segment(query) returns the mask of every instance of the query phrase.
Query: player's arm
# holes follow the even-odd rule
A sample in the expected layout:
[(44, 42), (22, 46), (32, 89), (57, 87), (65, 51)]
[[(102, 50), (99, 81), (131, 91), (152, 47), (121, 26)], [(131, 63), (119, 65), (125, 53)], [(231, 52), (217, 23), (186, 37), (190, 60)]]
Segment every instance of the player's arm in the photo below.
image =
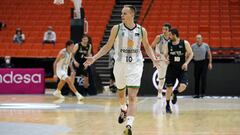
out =
[(154, 49), (159, 42), (160, 40), (160, 35), (157, 35), (151, 45), (153, 49)]
[(92, 57), (92, 45), (90, 43), (87, 56), (90, 57)]
[(56, 77), (56, 68), (57, 64), (64, 56), (64, 55), (61, 51), (57, 56), (53, 64), (53, 67), (54, 77)]
[(191, 61), (193, 57), (193, 52), (191, 47), (188, 41), (184, 41), (186, 52), (186, 58), (185, 62), (182, 66), (182, 70), (187, 71), (188, 69), (188, 65)]
[(193, 52), (189, 42), (187, 41), (183, 41), (185, 42), (185, 46), (187, 58), (185, 62), (187, 64), (189, 64), (191, 61), (193, 57)]
[(155, 46), (159, 43), (160, 39), (160, 35), (157, 35), (151, 45), (152, 49), (155, 50), (153, 49), (157, 50), (155, 52), (156, 56), (160, 55), (159, 48), (156, 48), (159, 46)]
[[(79, 47), (79, 46), (78, 42), (77, 45), (76, 43), (73, 49), (72, 59), (72, 63), (76, 66), (74, 67), (79, 67), (79, 64), (76, 60), (74, 56), (77, 51)], [(70, 64), (71, 66), (73, 65), (71, 64)], [(70, 66), (70, 68), (71, 68), (71, 67)]]
[(106, 44), (101, 48), (99, 52), (92, 57), (88, 57), (85, 59), (87, 59), (85, 63), (84, 64), (85, 67), (90, 65), (96, 61), (98, 59), (107, 53), (112, 47), (114, 43), (116, 35), (117, 35), (118, 27), (118, 25), (114, 25), (112, 29), (111, 30), (110, 36)]
[(71, 73), (75, 73), (75, 72), (72, 62), (73, 64), (75, 60), (76, 61), (74, 57), (74, 54), (72, 54), (71, 57), (71, 61), (69, 65), (71, 72)]
[(147, 54), (153, 62), (154, 66), (159, 67), (158, 62), (155, 56), (152, 48), (149, 43), (147, 35), (147, 32), (145, 28), (142, 28), (143, 33), (143, 37), (142, 42), (144, 46), (144, 50), (145, 49)]

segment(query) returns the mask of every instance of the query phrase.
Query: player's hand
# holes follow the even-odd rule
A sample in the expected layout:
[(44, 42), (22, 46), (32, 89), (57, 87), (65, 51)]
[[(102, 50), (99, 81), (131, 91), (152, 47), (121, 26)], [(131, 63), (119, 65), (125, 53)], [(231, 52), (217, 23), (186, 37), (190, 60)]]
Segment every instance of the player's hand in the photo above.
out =
[(188, 64), (186, 63), (185, 62), (182, 66), (182, 70), (187, 71), (188, 69)]
[(95, 61), (94, 57), (86, 57), (85, 56), (86, 60), (83, 65), (84, 65), (85, 69), (86, 68), (94, 63)]
[(209, 63), (208, 65), (208, 69), (211, 70), (212, 70), (212, 63)]
[(72, 62), (74, 63), (74, 66), (78, 68), (80, 65), (77, 61)]
[(58, 78), (57, 75), (54, 75), (53, 78), (55, 82), (59, 79)]
[(71, 71), (71, 75), (76, 76), (76, 72), (75, 71)]

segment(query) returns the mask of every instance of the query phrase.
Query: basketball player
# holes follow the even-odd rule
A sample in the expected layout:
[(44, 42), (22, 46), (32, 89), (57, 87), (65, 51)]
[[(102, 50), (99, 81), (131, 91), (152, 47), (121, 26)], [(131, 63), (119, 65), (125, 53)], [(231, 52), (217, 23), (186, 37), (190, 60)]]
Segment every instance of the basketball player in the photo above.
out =
[(166, 45), (170, 39), (169, 38), (169, 30), (171, 29), (171, 25), (167, 23), (165, 23), (162, 27), (162, 34), (156, 36), (151, 46), (154, 48), (155, 48), (155, 54), (157, 58), (161, 60), (160, 63), (161, 67), (157, 69), (158, 71), (158, 77), (159, 81), (158, 86), (158, 95), (157, 97), (161, 99), (162, 97), (162, 90), (164, 86), (165, 81), (166, 69), (167, 71), (168, 62), (164, 56), (163, 51), (163, 45)]
[[(72, 52), (73, 53), (75, 49), (74, 42), (70, 40), (69, 39), (66, 43), (66, 48), (62, 49), (59, 53), (53, 65), (54, 77), (55, 80), (57, 80), (57, 76), (60, 80), (59, 84), (58, 82), (57, 90), (52, 94), (55, 96), (59, 98), (63, 98), (65, 97), (61, 94), (61, 90), (66, 82), (68, 82), (67, 83), (69, 87), (75, 94), (78, 100), (82, 100), (83, 98), (83, 96), (79, 93), (78, 92), (75, 87), (73, 83), (73, 80), (67, 75), (68, 71), (68, 67), (69, 67), (72, 56)], [(71, 66), (72, 73), (71, 75), (75, 74), (74, 73), (74, 71)]]
[[(165, 57), (169, 59), (169, 64), (167, 68), (166, 79), (167, 92), (166, 93), (166, 113), (172, 113), (170, 106), (170, 101), (171, 95), (173, 96), (172, 99), (172, 104), (176, 104), (177, 100), (177, 94), (183, 92), (186, 88), (188, 84), (188, 81), (185, 74), (187, 72), (188, 66), (188, 65), (193, 57), (193, 53), (190, 45), (188, 41), (180, 39), (178, 30), (176, 29), (171, 29), (170, 32), (169, 36), (171, 40), (168, 42), (167, 46), (164, 46), (164, 53)], [(177, 89), (173, 91), (173, 87), (175, 83), (176, 79), (178, 79), (179, 83), (179, 85)]]
[[(83, 86), (84, 88), (88, 88), (89, 87), (89, 83), (88, 70), (86, 69), (85, 68), (83, 64), (86, 60), (85, 57), (89, 57), (92, 56), (92, 46), (90, 42), (90, 37), (87, 35), (83, 35), (81, 41), (77, 47), (76, 48), (77, 51), (74, 53), (73, 66), (76, 72), (77, 77), (78, 76), (82, 75), (83, 77)], [(73, 75), (73, 80), (75, 77), (75, 75)]]
[[(131, 5), (124, 5), (121, 16), (122, 23), (113, 26), (110, 36), (106, 44), (97, 54), (92, 57), (88, 57), (86, 62), (83, 65), (88, 66), (92, 64), (98, 59), (107, 53), (111, 49), (114, 43), (115, 54), (114, 57), (115, 61), (114, 68), (114, 73), (116, 84), (117, 89), (118, 87), (118, 92), (119, 102), (121, 107), (121, 111), (118, 120), (119, 123), (123, 123), (127, 119), (126, 129), (124, 131), (124, 135), (133, 135), (131, 130), (134, 120), (134, 116), (136, 112), (137, 106), (137, 94), (140, 86), (141, 78), (143, 70), (143, 62), (144, 60), (141, 51), (141, 43), (143, 43), (146, 52), (153, 62), (156, 67), (159, 61), (155, 58), (153, 50), (149, 44), (147, 36), (147, 32), (144, 28), (139, 25), (134, 23), (134, 19), (136, 11), (135, 7)], [(128, 108), (126, 104), (125, 90), (126, 86), (128, 90), (129, 106), (128, 104)]]

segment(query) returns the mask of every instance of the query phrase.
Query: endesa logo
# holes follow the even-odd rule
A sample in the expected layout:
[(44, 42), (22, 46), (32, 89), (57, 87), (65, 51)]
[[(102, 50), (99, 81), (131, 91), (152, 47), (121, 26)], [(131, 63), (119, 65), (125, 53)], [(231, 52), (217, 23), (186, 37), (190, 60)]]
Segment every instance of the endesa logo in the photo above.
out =
[(0, 74), (0, 83), (11, 84), (22, 84), (20, 83), (28, 84), (32, 83), (37, 84), (41, 83), (41, 78), (42, 78), (41, 74), (35, 73), (37, 74), (32, 74), (24, 73), (26, 74), (15, 73), (14, 71), (10, 71), (4, 74)]

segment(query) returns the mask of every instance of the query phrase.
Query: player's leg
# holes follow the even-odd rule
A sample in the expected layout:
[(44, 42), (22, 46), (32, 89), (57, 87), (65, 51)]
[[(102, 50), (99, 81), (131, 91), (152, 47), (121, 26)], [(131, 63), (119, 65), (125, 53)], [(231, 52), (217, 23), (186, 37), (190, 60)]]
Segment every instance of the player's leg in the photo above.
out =
[(128, 98), (129, 102), (127, 114), (127, 119), (126, 128), (124, 132), (124, 134), (128, 135), (132, 133), (131, 129), (133, 125), (134, 119), (135, 113), (136, 115), (137, 107), (137, 96), (139, 89), (140, 88), (132, 88), (128, 87)]
[(82, 4), (82, 0), (72, 0), (74, 4), (74, 9), (75, 17), (74, 18), (76, 19), (80, 19), (81, 17), (80, 9)]
[(142, 74), (143, 70), (143, 62), (138, 62), (140, 63), (128, 64), (128, 69), (126, 77), (127, 82), (128, 94), (129, 103), (127, 115), (127, 119), (126, 128), (124, 132), (125, 135), (131, 135), (132, 133), (131, 129), (133, 125), (134, 119), (137, 109), (137, 96), (141, 83)]
[(64, 98), (64, 97), (61, 93), (61, 91), (63, 87), (65, 84), (65, 79), (67, 75), (67, 71), (57, 69), (56, 74), (60, 80), (58, 84), (57, 89), (53, 94), (55, 96), (59, 98)]
[(174, 73), (172, 69), (170, 68), (172, 67), (168, 67), (167, 69), (166, 76), (166, 88), (167, 86), (166, 95), (166, 113), (172, 113), (170, 106), (170, 101), (173, 89), (174, 83), (175, 85), (176, 78)]
[(74, 93), (76, 96), (78, 100), (82, 100), (84, 98), (76, 89), (72, 81), (71, 77), (66, 77), (65, 80), (67, 83), (69, 87)]
[(159, 80), (158, 87), (158, 98), (162, 98), (162, 92), (165, 82), (165, 78), (166, 74), (167, 66), (166, 62), (162, 61), (161, 62), (160, 64), (162, 65), (161, 68), (158, 69), (158, 76)]
[(115, 80), (116, 86), (118, 90), (118, 99), (120, 106), (121, 110), (120, 108), (120, 114), (118, 118), (118, 122), (121, 124), (122, 123), (126, 120), (127, 109), (126, 100), (126, 89), (125, 91), (126, 84), (125, 77), (125, 73), (123, 69), (124, 69), (124, 63), (119, 62), (115, 62), (113, 71), (114, 77), (115, 75)]
[(75, 83), (76, 73), (77, 72), (71, 72), (71, 73), (70, 77), (73, 84)]
[(181, 73), (180, 74), (178, 78), (179, 82), (179, 85), (177, 89), (173, 91), (173, 95), (172, 102), (174, 104), (176, 104), (177, 100), (177, 96), (180, 92), (181, 93), (186, 90), (186, 88), (188, 84), (188, 80), (186, 76), (186, 72), (185, 71)]
[(61, 91), (64, 85), (65, 85), (65, 81), (64, 80), (60, 80), (57, 86), (57, 91), (56, 89), (53, 93), (53, 95), (59, 98), (63, 98), (62, 99), (65, 97), (61, 94)]

